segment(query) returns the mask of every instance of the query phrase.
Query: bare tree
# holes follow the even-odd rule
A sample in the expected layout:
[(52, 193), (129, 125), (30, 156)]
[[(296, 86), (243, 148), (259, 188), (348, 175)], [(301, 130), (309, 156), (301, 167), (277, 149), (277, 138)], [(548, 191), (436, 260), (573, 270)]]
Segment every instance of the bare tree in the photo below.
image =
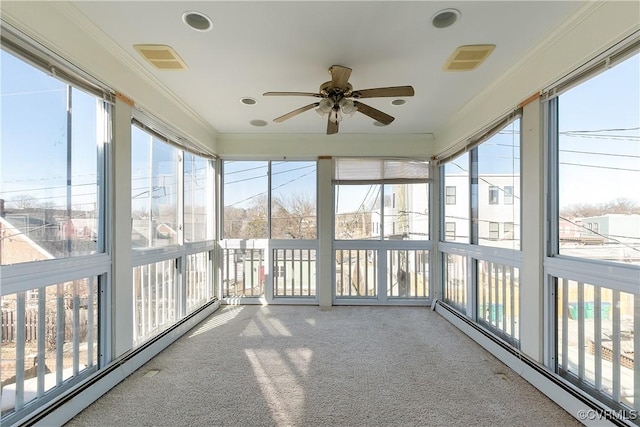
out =
[(312, 239), (316, 239), (316, 207), (306, 194), (293, 193), (286, 198), (274, 198), (272, 206), (272, 237), (277, 238)]
[(12, 197), (9, 203), (13, 209), (25, 209), (34, 208), (38, 206), (38, 199), (30, 194), (20, 194)]
[(560, 212), (560, 216), (567, 218), (578, 218), (599, 216), (609, 214), (640, 214), (640, 204), (632, 199), (624, 198), (616, 198), (618, 199), (603, 203), (588, 203), (574, 204), (564, 207)]

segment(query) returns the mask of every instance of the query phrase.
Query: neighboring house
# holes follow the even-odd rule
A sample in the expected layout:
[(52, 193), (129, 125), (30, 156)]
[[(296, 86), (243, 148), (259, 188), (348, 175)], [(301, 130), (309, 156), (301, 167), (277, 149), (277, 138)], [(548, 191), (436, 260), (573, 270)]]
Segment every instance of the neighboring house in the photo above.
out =
[[(69, 249), (75, 254), (87, 254), (95, 251), (96, 246), (95, 237), (95, 228), (90, 228), (95, 224), (95, 220), (86, 218), (74, 219), (70, 221), (55, 219), (61, 217), (52, 210), (34, 208), (0, 212), (0, 265), (8, 265), (36, 261), (41, 261), (66, 257)], [(15, 309), (16, 294), (2, 297), (1, 305), (3, 310)], [(27, 291), (26, 298), (27, 308), (38, 302), (38, 290)], [(86, 292), (86, 279), (76, 280), (76, 292), (82, 297)], [(47, 301), (54, 301), (57, 293), (55, 287), (51, 286), (47, 288)], [(64, 306), (70, 306), (71, 288), (67, 289), (73, 282), (69, 282), (65, 285), (64, 294), (67, 301)], [(68, 238), (63, 237), (68, 234)]]
[(563, 237), (560, 233), (560, 239), (562, 246), (562, 254), (572, 256), (584, 256), (588, 253), (589, 258), (614, 261), (621, 260), (632, 263), (640, 263), (640, 214), (605, 214), (599, 216), (587, 217), (571, 220), (579, 229), (572, 232), (573, 238)]
[(19, 228), (15, 226), (6, 218), (0, 217), (0, 265), (7, 265), (31, 261), (36, 261), (56, 258), (54, 256), (29, 237)]
[(638, 244), (640, 237), (640, 215), (636, 214), (627, 215), (625, 214), (607, 214), (599, 216), (589, 217), (582, 218), (582, 224), (581, 237), (601, 236), (605, 241), (605, 243), (614, 243), (621, 242)]

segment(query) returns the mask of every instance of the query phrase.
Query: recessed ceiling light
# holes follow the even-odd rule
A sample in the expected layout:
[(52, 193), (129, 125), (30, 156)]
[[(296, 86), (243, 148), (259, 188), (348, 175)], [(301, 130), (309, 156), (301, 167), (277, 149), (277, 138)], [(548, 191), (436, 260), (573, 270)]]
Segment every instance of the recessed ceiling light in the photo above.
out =
[(374, 121), (373, 124), (374, 126), (383, 127), (387, 126), (387, 125), (382, 123), (378, 121)]
[(456, 9), (443, 9), (435, 14), (432, 18), (432, 25), (437, 28), (445, 28), (450, 26), (454, 24), (462, 14)]
[(254, 105), (257, 103), (256, 99), (249, 97), (245, 97), (240, 99), (240, 102), (246, 105)]
[(406, 104), (408, 102), (404, 99), (395, 99), (391, 101), (391, 104), (395, 106), (398, 106)]
[(208, 31), (212, 29), (212, 22), (210, 18), (200, 12), (194, 11), (186, 11), (182, 16), (183, 22), (193, 29), (197, 31), (204, 32)]
[(267, 125), (268, 124), (266, 121), (257, 119), (255, 120), (250, 121), (250, 124), (257, 127), (263, 127)]

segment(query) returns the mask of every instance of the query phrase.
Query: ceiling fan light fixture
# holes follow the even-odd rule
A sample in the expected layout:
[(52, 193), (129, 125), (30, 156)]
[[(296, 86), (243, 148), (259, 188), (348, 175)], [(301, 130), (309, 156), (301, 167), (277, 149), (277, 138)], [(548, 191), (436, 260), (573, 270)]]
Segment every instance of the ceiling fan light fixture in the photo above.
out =
[(240, 101), (241, 103), (247, 105), (253, 105), (257, 104), (257, 100), (253, 98), (249, 97), (244, 97), (240, 99)]
[(202, 13), (197, 11), (188, 11), (183, 13), (182, 18), (183, 22), (195, 31), (204, 32), (210, 31), (212, 28), (212, 22), (210, 18)]
[(432, 25), (437, 28), (446, 28), (452, 25), (458, 20), (461, 15), (460, 11), (456, 9), (451, 8), (438, 11), (432, 18)]
[(318, 105), (318, 109), (324, 113), (325, 114), (329, 114), (333, 108), (333, 101), (328, 98), (324, 98), (321, 102), (320, 100), (320, 105)]
[(339, 102), (338, 104), (342, 112), (343, 113), (350, 117), (357, 111), (357, 108), (353, 100), (346, 98), (342, 98)]
[(257, 119), (255, 120), (251, 120), (250, 123), (252, 126), (261, 127), (267, 126), (268, 123), (264, 120)]

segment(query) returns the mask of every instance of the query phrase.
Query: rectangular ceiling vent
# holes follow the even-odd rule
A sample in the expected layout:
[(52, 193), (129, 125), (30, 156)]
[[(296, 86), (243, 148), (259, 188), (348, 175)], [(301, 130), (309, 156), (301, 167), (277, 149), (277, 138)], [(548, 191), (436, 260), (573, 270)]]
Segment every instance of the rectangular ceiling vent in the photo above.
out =
[(166, 45), (148, 45), (138, 44), (133, 46), (144, 59), (158, 69), (163, 70), (186, 70), (187, 68), (186, 64), (175, 51), (174, 49)]
[(495, 49), (495, 45), (467, 45), (459, 47), (453, 52), (443, 66), (444, 71), (469, 71), (478, 67), (491, 53)]

